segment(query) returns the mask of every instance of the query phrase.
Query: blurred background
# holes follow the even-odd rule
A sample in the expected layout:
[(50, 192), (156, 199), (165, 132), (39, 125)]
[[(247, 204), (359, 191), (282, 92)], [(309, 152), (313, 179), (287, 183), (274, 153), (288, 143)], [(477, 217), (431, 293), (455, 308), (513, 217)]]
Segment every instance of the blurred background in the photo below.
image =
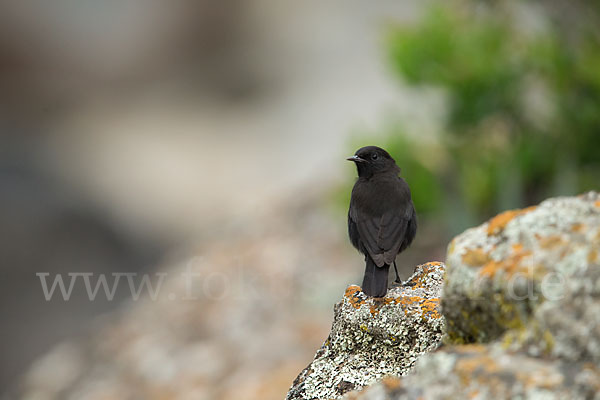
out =
[[(346, 240), (346, 210), (356, 170), (345, 159), (359, 147), (374, 144), (390, 150), (411, 187), (419, 219), (419, 231), (413, 246), (398, 258), (405, 279), (417, 263), (443, 259), (449, 238), (505, 209), (531, 205), (553, 195), (571, 195), (600, 187), (600, 5), (586, 1), (380, 1), (375, 4), (350, 0), (289, 2), (272, 0), (236, 1), (141, 0), (111, 1), (22, 0), (0, 3), (0, 355), (0, 394), (9, 399), (136, 399), (141, 398), (280, 399), (328, 334), (333, 306), (348, 284), (361, 282), (363, 261)], [(75, 284), (70, 300), (56, 296), (47, 302), (37, 273), (64, 274), (75, 272), (103, 274), (112, 282), (113, 273), (149, 274), (153, 281), (166, 274), (157, 300), (146, 294), (134, 301), (126, 282), (118, 286), (112, 301), (101, 293), (91, 301), (82, 280)], [(180, 275), (190, 271), (197, 275), (191, 287)]]

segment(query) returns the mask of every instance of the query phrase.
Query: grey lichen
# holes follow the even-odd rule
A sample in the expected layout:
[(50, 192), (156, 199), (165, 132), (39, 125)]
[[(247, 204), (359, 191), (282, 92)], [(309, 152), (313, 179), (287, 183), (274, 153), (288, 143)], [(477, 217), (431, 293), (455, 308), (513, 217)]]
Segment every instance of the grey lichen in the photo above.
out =
[(346, 392), (363, 388), (387, 376), (395, 376), (407, 374), (421, 355), (437, 347), (441, 340), (445, 323), (439, 309), (439, 298), (444, 277), (445, 268), (442, 263), (433, 262), (418, 266), (413, 275), (404, 285), (390, 289), (386, 297), (381, 299), (368, 298), (357, 285), (348, 287), (341, 302), (334, 307), (334, 320), (330, 335), (316, 355), (313, 361), (296, 379), (287, 395), (287, 399), (332, 399), (341, 397)]

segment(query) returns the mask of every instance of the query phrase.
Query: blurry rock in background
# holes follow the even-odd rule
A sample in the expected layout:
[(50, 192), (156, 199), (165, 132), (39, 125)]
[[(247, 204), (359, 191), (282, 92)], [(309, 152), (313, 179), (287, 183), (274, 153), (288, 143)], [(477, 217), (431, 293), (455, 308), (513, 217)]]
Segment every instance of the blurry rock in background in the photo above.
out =
[(51, 399), (155, 399), (164, 398), (201, 399), (274, 399), (284, 396), (293, 378), (310, 360), (310, 355), (328, 334), (332, 313), (331, 305), (348, 284), (360, 278), (362, 261), (360, 255), (347, 252), (346, 243), (337, 224), (312, 201), (294, 204), (292, 200), (281, 208), (222, 230), (184, 252), (190, 256), (165, 265), (159, 270), (167, 275), (155, 302), (147, 295), (136, 303), (130, 303), (120, 311), (95, 321), (85, 338), (65, 342), (34, 363), (22, 382), (20, 398)]
[[(381, 57), (381, 29), (386, 20), (408, 20), (415, 14), (417, 2), (383, 1), (374, 6), (355, 1), (284, 3), (277, 1), (171, 1), (83, 2), (4, 1), (0, 6), (0, 243), (1, 342), (0, 387), (7, 388), (31, 361), (61, 339), (80, 335), (94, 316), (115, 308), (127, 296), (127, 285), (120, 286), (114, 301), (88, 300), (83, 287), (76, 285), (70, 301), (45, 301), (37, 273), (93, 272), (110, 274), (116, 272), (151, 273), (174, 253), (186, 260), (187, 243), (201, 244), (233, 226), (243, 231), (261, 228), (244, 226), (249, 216), (258, 215), (289, 198), (310, 178), (318, 177), (313, 187), (337, 181), (346, 167), (346, 135), (352, 126), (377, 124), (385, 109), (419, 109), (410, 99), (399, 96)], [(321, 300), (313, 316), (328, 329), (331, 301)], [(344, 247), (356, 264), (348, 270), (360, 274), (361, 262), (350, 248)], [(314, 342), (306, 346), (305, 363), (312, 357)], [(345, 241), (344, 216), (340, 215), (340, 239)], [(342, 286), (349, 282), (340, 275), (330, 279)], [(292, 379), (298, 368), (295, 364), (286, 380)], [(334, 270), (341, 265), (324, 265)]]
[(35, 357), (44, 352), (57, 341), (68, 335), (82, 334), (85, 328), (81, 321), (89, 320), (92, 315), (112, 309), (118, 302), (130, 297), (124, 287), (117, 290), (112, 302), (100, 296), (94, 301), (89, 301), (83, 286), (74, 289), (70, 301), (63, 301), (58, 295), (46, 302), (37, 273), (52, 273), (48, 283), (53, 283), (54, 274), (63, 274), (66, 279), (68, 273), (85, 272), (110, 275), (115, 272), (140, 272), (150, 269), (157, 261), (164, 248), (161, 244), (126, 234), (99, 210), (82, 200), (82, 196), (71, 188), (51, 178), (43, 171), (34, 169), (35, 162), (4, 154), (0, 162), (0, 311), (2, 328), (0, 332), (0, 352), (2, 356), (0, 367), (0, 386), (7, 387)]

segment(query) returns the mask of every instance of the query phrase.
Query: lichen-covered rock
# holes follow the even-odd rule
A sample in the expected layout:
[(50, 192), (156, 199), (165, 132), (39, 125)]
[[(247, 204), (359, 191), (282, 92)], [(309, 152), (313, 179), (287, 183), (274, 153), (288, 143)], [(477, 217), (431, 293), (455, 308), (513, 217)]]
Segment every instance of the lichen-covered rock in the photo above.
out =
[(403, 378), (388, 379), (374, 385), (359, 393), (349, 393), (343, 400), (415, 400), (420, 399), (437, 400), (472, 399), (542, 399), (551, 400), (574, 399), (600, 399), (600, 369), (597, 365), (587, 362), (571, 362), (558, 359), (550, 360), (542, 359), (522, 354), (507, 353), (498, 345), (486, 346), (473, 344), (457, 346), (427, 355), (418, 362), (413, 374)]
[(523, 330), (541, 304), (548, 300), (560, 301), (565, 298), (565, 282), (584, 282), (592, 264), (597, 265), (600, 253), (600, 197), (598, 193), (591, 192), (581, 196), (556, 198), (544, 201), (539, 206), (504, 212), (481, 226), (468, 230), (454, 239), (449, 246), (447, 258), (448, 270), (442, 303), (443, 313), (446, 318), (449, 343), (487, 342), (498, 338), (509, 329)]
[(331, 399), (338, 398), (348, 391), (359, 389), (387, 376), (405, 375), (414, 365), (419, 356), (437, 347), (441, 340), (444, 324), (439, 305), (445, 267), (442, 263), (434, 262), (418, 266), (410, 279), (404, 284), (390, 289), (384, 299), (368, 298), (357, 286), (349, 286), (341, 302), (334, 307), (334, 320), (330, 335), (316, 355), (312, 363), (301, 372), (288, 392), (287, 399)]
[(565, 360), (574, 361), (586, 360), (600, 366), (600, 265), (590, 263), (587, 268), (575, 273), (564, 280), (560, 297), (553, 299), (548, 299), (534, 310), (532, 317), (528, 324), (522, 328), (508, 331), (502, 338), (502, 342), (505, 348), (515, 351), (521, 349), (534, 356), (539, 355), (557, 357)]
[(412, 374), (406, 377), (384, 380), (359, 393), (348, 394), (345, 398), (351, 400), (450, 399), (463, 398), (486, 399), (600, 399), (600, 271), (598, 256), (600, 252), (600, 194), (592, 192), (578, 197), (548, 199), (536, 207), (503, 213), (481, 226), (471, 229), (454, 239), (449, 247), (446, 279), (442, 300), (442, 313), (446, 319), (447, 343), (479, 342), (465, 345), (446, 346), (421, 358)]

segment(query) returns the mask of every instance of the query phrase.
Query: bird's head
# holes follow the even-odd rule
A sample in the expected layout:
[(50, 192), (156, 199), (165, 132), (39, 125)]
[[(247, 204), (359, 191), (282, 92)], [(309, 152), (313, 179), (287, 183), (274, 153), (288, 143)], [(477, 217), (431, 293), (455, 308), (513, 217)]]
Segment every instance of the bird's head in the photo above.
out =
[(381, 148), (376, 146), (366, 146), (357, 150), (354, 156), (347, 158), (347, 160), (352, 161), (356, 164), (359, 177), (368, 178), (375, 174), (385, 172), (394, 172), (399, 173), (400, 169), (396, 164), (394, 159), (390, 156), (388, 152)]

